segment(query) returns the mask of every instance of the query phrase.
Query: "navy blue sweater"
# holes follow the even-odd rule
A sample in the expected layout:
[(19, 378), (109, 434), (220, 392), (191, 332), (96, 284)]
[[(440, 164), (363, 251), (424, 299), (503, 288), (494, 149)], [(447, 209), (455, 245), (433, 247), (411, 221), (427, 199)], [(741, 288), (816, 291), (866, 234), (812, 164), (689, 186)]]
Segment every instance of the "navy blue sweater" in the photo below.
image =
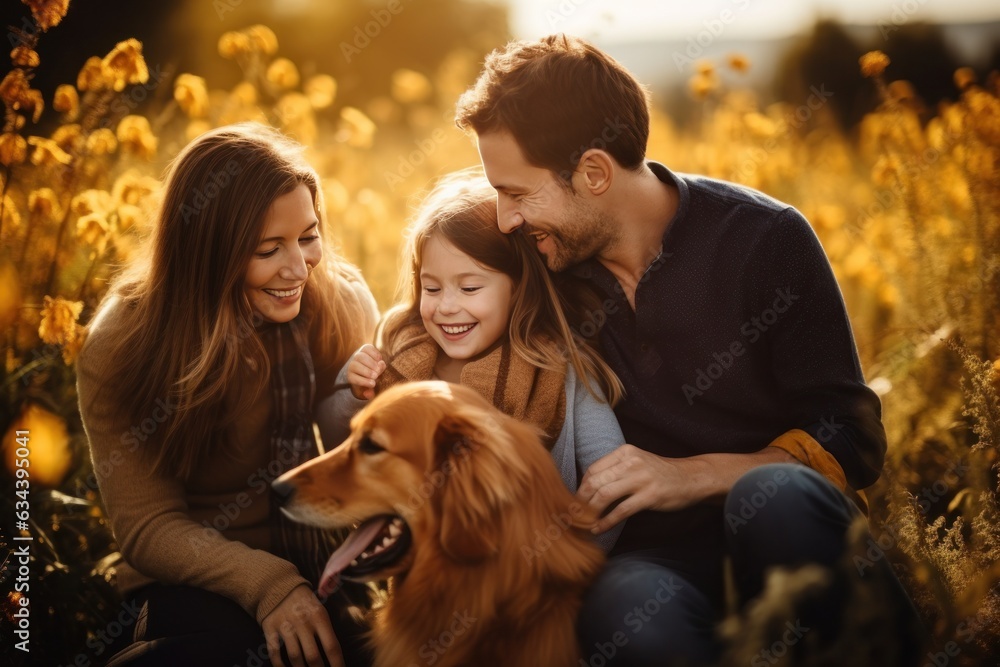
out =
[[(843, 298), (821, 245), (806, 219), (795, 209), (751, 189), (708, 178), (673, 173), (659, 163), (648, 163), (661, 181), (677, 186), (680, 205), (663, 238), (662, 254), (654, 260), (636, 289), (634, 313), (615, 277), (596, 260), (588, 260), (570, 271), (567, 280), (580, 280), (596, 288), (605, 304), (576, 324), (584, 329), (599, 325), (604, 356), (625, 385), (626, 399), (615, 409), (627, 442), (663, 457), (684, 457), (710, 452), (756, 453), (785, 431), (803, 428), (838, 460), (852, 488), (870, 486), (880, 474), (886, 446), (879, 399), (865, 384)], [(718, 507), (700, 506), (679, 512), (644, 512), (629, 520), (615, 553), (670, 546), (670, 556), (689, 560), (721, 555), (722, 516)]]

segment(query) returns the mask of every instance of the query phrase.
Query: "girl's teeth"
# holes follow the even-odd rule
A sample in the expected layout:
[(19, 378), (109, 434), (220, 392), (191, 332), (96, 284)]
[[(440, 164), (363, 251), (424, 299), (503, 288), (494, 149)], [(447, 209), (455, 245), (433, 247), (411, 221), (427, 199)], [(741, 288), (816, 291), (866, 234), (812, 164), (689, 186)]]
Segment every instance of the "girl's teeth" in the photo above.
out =
[(466, 326), (454, 327), (442, 326), (444, 331), (449, 334), (456, 334), (463, 333), (471, 328), (475, 325), (471, 324)]

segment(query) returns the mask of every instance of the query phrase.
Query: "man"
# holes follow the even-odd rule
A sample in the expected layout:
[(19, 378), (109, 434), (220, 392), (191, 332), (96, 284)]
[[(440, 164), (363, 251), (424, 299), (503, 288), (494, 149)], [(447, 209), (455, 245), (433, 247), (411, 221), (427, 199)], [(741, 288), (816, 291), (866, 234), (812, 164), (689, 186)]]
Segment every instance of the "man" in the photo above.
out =
[[(582, 335), (597, 330), (604, 355), (624, 383), (627, 398), (615, 408), (628, 444), (591, 466), (582, 480), (578, 498), (606, 513), (595, 533), (628, 519), (609, 566), (585, 599), (578, 630), (585, 656), (601, 656), (600, 664), (661, 665), (675, 661), (698, 664), (716, 661), (721, 648), (712, 631), (722, 611), (724, 556), (731, 558), (737, 593), (744, 604), (762, 591), (766, 570), (773, 565), (835, 564), (844, 553), (846, 529), (859, 512), (846, 494), (871, 485), (880, 474), (886, 447), (879, 399), (865, 384), (844, 303), (825, 254), (807, 221), (793, 208), (750, 189), (711, 179), (674, 173), (645, 157), (649, 126), (648, 101), (643, 87), (611, 57), (581, 39), (557, 35), (534, 42), (514, 42), (488, 56), (478, 81), (458, 102), (456, 123), (476, 136), (485, 173), (497, 192), (500, 230), (529, 234), (568, 293), (589, 292), (598, 303), (574, 323)], [(811, 618), (819, 638), (833, 639), (840, 614), (828, 597)], [(893, 578), (901, 619), (913, 611)]]

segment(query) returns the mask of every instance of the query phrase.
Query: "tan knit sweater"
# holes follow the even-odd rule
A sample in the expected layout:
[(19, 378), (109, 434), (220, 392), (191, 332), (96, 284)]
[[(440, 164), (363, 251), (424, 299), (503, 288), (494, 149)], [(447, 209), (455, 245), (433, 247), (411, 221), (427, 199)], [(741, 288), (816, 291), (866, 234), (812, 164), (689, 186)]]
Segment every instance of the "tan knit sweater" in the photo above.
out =
[[(151, 582), (199, 587), (232, 599), (260, 623), (297, 585), (308, 584), (293, 564), (271, 553), (268, 493), (274, 470), (269, 472), (271, 392), (265, 390), (251, 410), (234, 424), (229, 433), (234, 453), (217, 455), (186, 483), (154, 474), (139, 456), (142, 444), (132, 433), (162, 427), (166, 403), (150, 406), (148, 419), (135, 425), (97, 390), (103, 383), (115, 381), (105, 375), (110, 343), (116, 336), (117, 313), (121, 303), (109, 303), (91, 324), (89, 334), (77, 362), (77, 385), (83, 422), (90, 444), (93, 466), (112, 529), (124, 561), (117, 569), (116, 587), (123, 595)], [(378, 315), (374, 300), (366, 286), (352, 282), (351, 287), (371, 313), (363, 337), (368, 341)], [(336, 376), (336, 369), (325, 369), (321, 377), (322, 360), (317, 360), (317, 381), (320, 387)]]

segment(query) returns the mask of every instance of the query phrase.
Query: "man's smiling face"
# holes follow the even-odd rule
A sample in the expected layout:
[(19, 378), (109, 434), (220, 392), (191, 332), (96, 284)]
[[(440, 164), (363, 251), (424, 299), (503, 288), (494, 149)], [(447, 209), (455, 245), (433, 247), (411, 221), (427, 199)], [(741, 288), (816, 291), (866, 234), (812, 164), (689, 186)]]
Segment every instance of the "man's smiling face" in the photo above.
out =
[(616, 239), (614, 222), (591, 202), (559, 181), (557, 176), (547, 169), (535, 166), (528, 162), (516, 140), (509, 132), (486, 132), (478, 137), (479, 152), (486, 175), (497, 192), (498, 226), (502, 232), (509, 233), (519, 228), (534, 239), (550, 270), (558, 272), (575, 265), (599, 253)]

